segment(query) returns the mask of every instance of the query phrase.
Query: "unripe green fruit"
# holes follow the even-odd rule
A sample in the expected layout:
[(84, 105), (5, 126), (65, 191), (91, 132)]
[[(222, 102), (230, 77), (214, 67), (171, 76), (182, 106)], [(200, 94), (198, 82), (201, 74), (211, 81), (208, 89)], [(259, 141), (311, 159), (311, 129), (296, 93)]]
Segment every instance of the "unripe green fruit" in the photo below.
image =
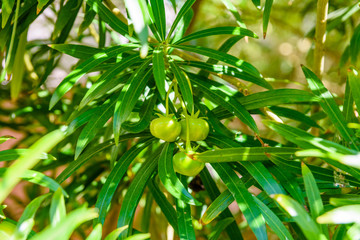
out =
[[(189, 123), (189, 131), (190, 129), (189, 135), (190, 141), (200, 141), (204, 140), (208, 136), (209, 130), (209, 126), (206, 120), (199, 118), (193, 118), (191, 117), (188, 119)], [(186, 132), (187, 134), (186, 120), (181, 120), (183, 121), (180, 121), (181, 127), (181, 131), (180, 138), (185, 141), (186, 141)]]
[(174, 142), (180, 134), (181, 130), (181, 126), (180, 123), (173, 119), (169, 117), (162, 116), (160, 117), (155, 119), (151, 121), (150, 126), (150, 131), (152, 135), (165, 141), (170, 142)]
[(198, 161), (194, 160), (188, 156), (185, 152), (177, 152), (173, 157), (173, 166), (175, 171), (183, 175), (190, 176), (195, 176), (204, 168), (205, 164), (205, 163)]

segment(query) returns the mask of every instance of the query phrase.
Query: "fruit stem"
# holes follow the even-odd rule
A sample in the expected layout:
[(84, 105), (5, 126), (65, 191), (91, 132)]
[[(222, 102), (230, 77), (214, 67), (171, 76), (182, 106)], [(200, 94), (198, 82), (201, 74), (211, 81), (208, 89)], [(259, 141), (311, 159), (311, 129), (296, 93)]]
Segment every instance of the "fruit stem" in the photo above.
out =
[(171, 91), (172, 87), (173, 89), (174, 83), (173, 81), (170, 85), (166, 95), (165, 103), (166, 105), (166, 116), (169, 116), (169, 95)]

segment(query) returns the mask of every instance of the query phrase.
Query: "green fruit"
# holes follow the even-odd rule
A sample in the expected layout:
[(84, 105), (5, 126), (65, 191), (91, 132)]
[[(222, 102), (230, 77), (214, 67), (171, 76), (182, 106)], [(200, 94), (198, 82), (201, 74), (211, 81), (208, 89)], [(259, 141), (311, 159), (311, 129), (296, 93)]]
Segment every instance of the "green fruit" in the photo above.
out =
[(174, 142), (180, 134), (181, 130), (181, 126), (180, 123), (173, 119), (169, 117), (162, 116), (158, 118), (151, 121), (150, 126), (150, 131), (152, 135), (165, 141), (170, 142)]
[(16, 229), (16, 225), (7, 221), (2, 221), (0, 224), (0, 239), (3, 240), (10, 240), (12, 235), (15, 231)]
[[(200, 141), (204, 140), (208, 136), (209, 130), (209, 126), (206, 120), (200, 118), (196, 118), (190, 117), (189, 120), (189, 140), (192, 141)], [(181, 130), (180, 138), (184, 140), (186, 140), (187, 129), (186, 124), (186, 120), (183, 120), (180, 122), (182, 131)]]
[(175, 171), (183, 175), (190, 176), (195, 176), (204, 168), (205, 164), (205, 163), (198, 161), (194, 160), (188, 156), (185, 152), (177, 152), (173, 157), (173, 166)]

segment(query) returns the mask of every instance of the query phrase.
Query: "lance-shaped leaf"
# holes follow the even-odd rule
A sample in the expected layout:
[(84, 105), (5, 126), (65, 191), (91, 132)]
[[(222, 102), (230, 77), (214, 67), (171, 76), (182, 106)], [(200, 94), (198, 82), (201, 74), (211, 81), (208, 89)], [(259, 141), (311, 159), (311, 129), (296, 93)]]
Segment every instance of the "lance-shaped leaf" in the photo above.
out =
[(171, 59), (169, 62), (172, 70), (179, 86), (180, 88), (183, 99), (185, 101), (187, 109), (190, 113), (193, 111), (193, 105), (194, 107), (193, 98), (192, 86), (189, 78), (183, 70), (182, 72), (182, 69), (178, 67), (176, 63)]
[(306, 91), (294, 89), (277, 89), (275, 90), (271, 90), (263, 92), (260, 92), (252, 94), (239, 98), (238, 101), (249, 110), (260, 108), (268, 106), (273, 106), (281, 104), (293, 103), (298, 102), (318, 102), (320, 99), (313, 94)]
[(129, 117), (139, 98), (145, 87), (147, 82), (152, 74), (152, 68), (148, 69), (149, 64), (151, 59), (146, 60), (132, 75), (126, 84), (121, 91), (116, 103), (113, 122), (115, 143), (118, 144), (119, 136), (122, 123)]
[(162, 0), (150, 0), (151, 7), (153, 14), (154, 19), (155, 21), (155, 25), (157, 29), (160, 36), (161, 40), (165, 40), (166, 32), (166, 17), (165, 12), (164, 1)]
[(67, 44), (50, 44), (49, 47), (58, 51), (79, 59), (85, 59), (83, 60), (90, 58), (94, 55), (101, 52), (103, 50), (102, 49), (91, 47), (83, 45)]
[[(135, 54), (123, 59), (118, 63), (114, 66), (109, 69), (103, 74), (100, 77), (91, 87), (86, 93), (79, 105), (80, 110), (86, 105), (93, 100), (102, 96), (108, 92), (108, 91), (112, 90), (118, 86), (123, 81), (115, 76), (122, 72), (127, 68), (140, 61), (142, 59), (137, 55)], [(124, 81), (126, 78), (124, 75)]]
[[(308, 201), (310, 207), (310, 211), (312, 219), (316, 221), (317, 217), (324, 212), (324, 208), (319, 189), (317, 185), (314, 177), (309, 168), (303, 163), (302, 164), (302, 173), (304, 181), (305, 186), (305, 190)], [(317, 226), (319, 227), (323, 234), (325, 234), (329, 239), (328, 233), (327, 226), (325, 225), (321, 225)]]
[(218, 65), (213, 65), (208, 63), (197, 61), (185, 61), (183, 62), (179, 61), (178, 64), (199, 68), (203, 71), (203, 70), (214, 73), (217, 76), (222, 77), (222, 75), (224, 75), (239, 78), (243, 80), (248, 81), (263, 87), (267, 89), (272, 89), (272, 86), (264, 79), (260, 77), (256, 77), (248, 73), (247, 73), (240, 69), (229, 66), (216, 64)]
[(275, 106), (271, 106), (273, 107), (270, 107), (270, 110), (277, 115), (298, 121), (309, 126), (320, 128), (321, 128), (314, 120), (303, 113), (295, 110), (293, 109)]
[(348, 79), (351, 90), (351, 93), (355, 102), (357, 109), (360, 109), (360, 77), (357, 71), (353, 68), (348, 72)]
[(131, 235), (131, 231), (134, 217), (136, 208), (138, 204), (143, 193), (145, 187), (148, 181), (155, 171), (158, 164), (158, 159), (159, 151), (162, 151), (160, 146), (142, 165), (138, 172), (136, 174), (130, 186), (127, 191), (123, 201), (121, 207), (117, 224), (118, 227), (127, 226), (128, 224), (129, 228), (122, 232), (119, 239), (124, 239), (128, 236)]
[(200, 205), (200, 203), (194, 199), (190, 193), (186, 189), (180, 181), (177, 176), (174, 170), (173, 163), (174, 143), (166, 143), (161, 153), (159, 160), (159, 164), (158, 169), (159, 173), (159, 177), (161, 181), (170, 194), (186, 203), (194, 205)]
[(210, 205), (206, 210), (200, 220), (203, 224), (208, 224), (212, 221), (226, 209), (227, 209), (230, 204), (235, 200), (233, 196), (230, 191), (227, 189), (219, 195)]
[(164, 55), (163, 48), (161, 47), (156, 47), (154, 51), (153, 52), (153, 73), (157, 89), (160, 94), (161, 97), (164, 101), (166, 93), (165, 88), (165, 78), (166, 80), (165, 68)]
[(52, 226), (56, 226), (61, 220), (65, 218), (66, 214), (66, 208), (65, 203), (64, 196), (62, 193), (61, 188), (57, 189), (59, 190), (56, 190), (52, 198), (50, 206), (50, 218), (51, 224)]
[(255, 38), (259, 37), (253, 32), (245, 28), (239, 27), (214, 27), (216, 28), (211, 28), (203, 30), (190, 34), (186, 36), (174, 43), (175, 44), (179, 44), (190, 41), (192, 40), (210, 36), (219, 35), (225, 35), (225, 34), (241, 36), (247, 36)]
[(128, 225), (121, 227), (114, 230), (110, 233), (108, 234), (104, 240), (117, 240), (119, 235), (128, 228)]
[[(89, 161), (90, 159), (104, 150), (115, 145), (114, 140), (108, 140), (103, 143), (99, 144), (96, 145), (86, 150), (85, 151), (76, 161), (72, 161), (61, 173), (56, 179), (57, 182), (61, 183), (67, 179), (69, 177), (78, 169), (83, 165)], [(119, 142), (127, 141), (131, 139), (139, 137), (140, 138), (144, 138), (149, 137), (152, 135), (149, 133), (140, 133), (138, 134), (127, 134), (120, 136), (120, 138)]]
[(226, 162), (247, 161), (264, 161), (268, 160), (267, 154), (275, 154), (286, 157), (289, 157), (295, 153), (299, 149), (295, 148), (285, 147), (235, 147), (234, 148), (220, 149), (206, 151), (198, 154), (194, 155), (194, 159), (199, 161), (212, 163), (221, 162)]
[(317, 225), (302, 206), (297, 202), (288, 196), (281, 194), (277, 194), (272, 196), (275, 201), (288, 213), (297, 224), (307, 238), (308, 239), (316, 239), (323, 240), (327, 239), (321, 232), (318, 227)]
[(236, 67), (256, 77), (262, 77), (258, 70), (252, 65), (249, 63), (236, 57), (229, 54), (212, 49), (199, 46), (183, 45), (171, 45), (171, 47), (172, 47), (186, 51), (197, 53), (217, 60), (227, 63)]
[(355, 204), (357, 205), (349, 205), (336, 208), (327, 212), (323, 214), (317, 218), (317, 222), (321, 224), (347, 224), (356, 222), (360, 222), (360, 204)]
[(35, 240), (44, 240), (53, 239), (54, 236), (59, 236), (64, 237), (61, 239), (69, 239), (73, 231), (80, 225), (85, 222), (97, 217), (97, 212), (93, 209), (88, 209), (83, 207), (73, 211), (57, 224), (55, 228), (50, 225), (42, 231), (37, 234), (32, 238), (30, 239)]
[(97, 110), (92, 116), (89, 120), (87, 124), (82, 130), (77, 141), (76, 147), (75, 150), (75, 160), (77, 159), (84, 149), (96, 135), (97, 133), (105, 124), (111, 117), (113, 113), (115, 105), (115, 95), (113, 95), (109, 100), (108, 102), (97, 108)]
[(71, 20), (72, 16), (77, 15), (79, 10), (81, 6), (82, 1), (78, 0), (74, 0), (72, 1), (68, 1), (61, 7), (54, 25), (54, 29), (52, 33), (52, 40), (53, 40), (57, 39), (60, 34), (66, 26)]
[(246, 26), (242, 19), (241, 18), (240, 14), (239, 13), (236, 8), (231, 1), (232, 0), (222, 0), (223, 3), (226, 7), (231, 13), (235, 18), (238, 25), (243, 28), (246, 28)]
[(226, 228), (233, 222), (233, 218), (226, 218), (219, 221), (214, 228), (214, 230), (210, 233), (209, 238), (209, 240), (217, 240), (219, 237), (222, 231)]
[(135, 41), (134, 40), (133, 38), (129, 36), (128, 30), (128, 26), (124, 23), (116, 16), (106, 7), (98, 0), (86, 0), (86, 3), (100, 16), (102, 20), (109, 24), (110, 27), (131, 41)]
[(267, 32), (268, 25), (270, 17), (271, 7), (272, 9), (273, 0), (266, 0), (265, 3), (263, 15), (263, 38), (265, 39)]
[(132, 49), (139, 46), (132, 44), (127, 44), (127, 45), (111, 47), (101, 52), (94, 55), (82, 63), (65, 78), (56, 89), (51, 99), (49, 109), (53, 108), (56, 103), (60, 100), (60, 98), (64, 96), (66, 92), (68, 92), (78, 80), (88, 72), (88, 71), (97, 66), (101, 63), (115, 56), (124, 52)]
[(354, 30), (354, 32), (350, 42), (349, 50), (351, 58), (351, 63), (355, 65), (357, 61), (359, 52), (360, 52), (360, 45), (359, 41), (360, 37), (360, 23)]
[[(18, 159), (20, 156), (25, 154), (30, 150), (28, 149), (10, 149), (6, 150), (0, 151), (0, 161), (10, 161)], [(40, 159), (45, 160), (56, 160), (56, 158), (55, 157), (51, 155), (46, 153), (42, 153), (40, 156)]]
[(168, 201), (166, 197), (155, 182), (154, 183), (155, 179), (153, 178), (152, 180), (148, 182), (148, 187), (156, 202), (165, 216), (169, 223), (173, 228), (176, 233), (178, 233), (178, 228), (177, 217), (176, 212), (172, 204)]
[[(180, 239), (183, 240), (196, 240), (194, 228), (192, 222), (191, 210), (190, 205), (187, 204), (183, 201), (179, 199), (176, 199), (176, 208), (178, 220), (179, 234)], [(183, 185), (187, 184), (185, 175), (180, 175), (180, 180)]]
[(101, 240), (102, 234), (102, 224), (100, 223), (96, 225), (86, 239), (87, 240)]
[(30, 169), (38, 163), (43, 152), (47, 152), (51, 150), (57, 143), (64, 139), (65, 135), (62, 130), (56, 130), (47, 134), (34, 143), (29, 149), (27, 153), (23, 155), (5, 171), (3, 177), (0, 181), (0, 203), (2, 203), (13, 188), (20, 181), (19, 177), (20, 177), (29, 169)]
[(347, 127), (345, 119), (335, 101), (332, 95), (325, 87), (319, 78), (309, 69), (304, 66), (302, 68), (308, 82), (310, 88), (315, 95), (319, 96), (322, 100), (320, 103), (321, 106), (327, 114), (332, 122), (344, 139), (346, 141), (350, 144), (350, 147), (358, 151), (360, 150), (360, 148), (357, 144), (357, 140), (355, 136), (353, 131)]
[(267, 224), (281, 240), (292, 240), (293, 238), (291, 234), (278, 217), (271, 209), (256, 197), (254, 197), (256, 203), (257, 203), (260, 210)]
[(153, 142), (153, 139), (148, 139), (140, 142), (124, 153), (118, 161), (118, 162), (113, 168), (100, 191), (99, 195), (96, 202), (95, 207), (99, 209), (99, 215), (97, 219), (95, 219), (94, 224), (101, 223), (103, 224), (107, 213), (109, 204), (110, 204), (118, 185), (125, 174), (129, 166), (139, 153), (147, 147)]
[(194, 4), (196, 0), (187, 0), (189, 1), (185, 1), (184, 5), (182, 7), (176, 16), (176, 17), (172, 25), (168, 34), (167, 39), (169, 39), (176, 28), (181, 19), (182, 19), (189, 10), (191, 10), (192, 5)]
[[(14, 239), (21, 240), (26, 240), (34, 225), (35, 221), (34, 217), (37, 211), (41, 204), (50, 194), (46, 194), (38, 197), (33, 200), (27, 205), (22, 214), (16, 226), (15, 232), (13, 234)], [(60, 192), (61, 194), (61, 189)]]
[(254, 120), (249, 113), (237, 100), (232, 97), (229, 96), (216, 87), (217, 86), (211, 85), (209, 87), (210, 80), (206, 81), (203, 79), (197, 78), (196, 75), (191, 75), (191, 76), (193, 83), (197, 85), (203, 92), (206, 98), (213, 101), (218, 103), (221, 105), (236, 116), (247, 125), (254, 131), (257, 133), (258, 129)]
[(252, 195), (250, 194), (242, 181), (232, 169), (232, 168), (225, 163), (214, 163), (212, 165), (232, 194), (238, 204), (240, 209), (244, 215), (250, 227), (254, 233), (257, 239), (267, 239), (267, 237), (265, 221)]

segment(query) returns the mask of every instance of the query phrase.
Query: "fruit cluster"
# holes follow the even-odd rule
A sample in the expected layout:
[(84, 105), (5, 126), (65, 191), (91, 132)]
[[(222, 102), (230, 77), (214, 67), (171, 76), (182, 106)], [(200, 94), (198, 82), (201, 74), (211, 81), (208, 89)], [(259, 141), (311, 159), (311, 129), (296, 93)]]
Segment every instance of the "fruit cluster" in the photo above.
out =
[[(187, 115), (185, 119), (184, 119), (179, 122), (170, 116), (161, 116), (153, 120), (150, 125), (150, 130), (152, 135), (158, 138), (168, 142), (173, 142), (179, 138), (187, 142), (192, 141), (200, 141), (205, 140), (208, 135), (209, 131), (209, 126), (206, 120), (199, 118), (196, 116), (191, 116)], [(205, 164), (199, 161), (193, 160), (192, 156), (195, 155), (193, 151), (187, 147), (186, 152), (180, 151), (173, 156), (173, 162), (174, 170), (179, 173), (188, 176), (195, 176), (204, 168)]]

